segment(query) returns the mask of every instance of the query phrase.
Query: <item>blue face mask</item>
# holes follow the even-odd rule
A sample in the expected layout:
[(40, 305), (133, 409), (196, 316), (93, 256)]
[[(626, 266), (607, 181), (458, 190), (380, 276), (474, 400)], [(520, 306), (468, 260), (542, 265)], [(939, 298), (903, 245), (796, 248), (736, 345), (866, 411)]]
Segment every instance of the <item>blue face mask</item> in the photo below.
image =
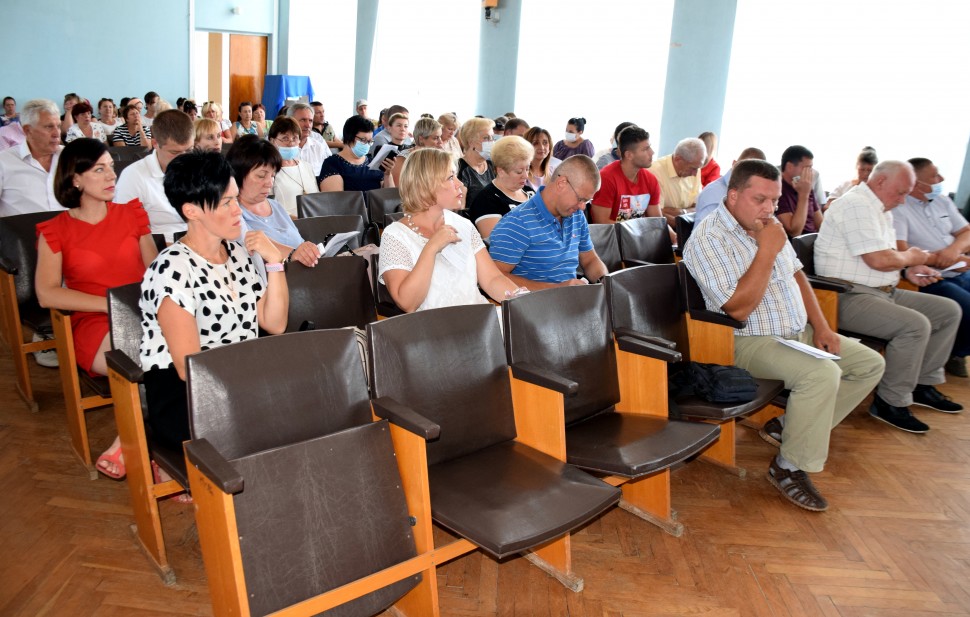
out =
[(359, 140), (355, 140), (352, 150), (355, 156), (360, 157), (366, 156), (370, 149), (371, 144), (363, 142)]
[(300, 154), (300, 148), (296, 146), (290, 147), (277, 147), (280, 153), (283, 160), (286, 161), (295, 160), (299, 158)]
[(927, 200), (931, 201), (935, 198), (941, 195), (943, 191), (943, 185), (941, 181), (940, 183), (930, 184), (929, 185), (931, 188), (931, 192), (923, 193)]

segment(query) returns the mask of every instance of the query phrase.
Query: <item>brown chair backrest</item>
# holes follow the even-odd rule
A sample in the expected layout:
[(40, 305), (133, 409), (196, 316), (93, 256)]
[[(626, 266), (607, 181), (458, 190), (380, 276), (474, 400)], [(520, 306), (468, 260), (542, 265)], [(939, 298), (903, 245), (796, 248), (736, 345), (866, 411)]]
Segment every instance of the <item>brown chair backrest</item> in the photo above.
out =
[(620, 400), (616, 358), (605, 291), (602, 285), (581, 285), (548, 289), (524, 295), (503, 303), (504, 329), (508, 362), (512, 364), (524, 363), (545, 369), (578, 383), (579, 389), (576, 395), (565, 397), (565, 422), (570, 424), (610, 408)]
[(694, 213), (685, 213), (677, 216), (675, 219), (674, 229), (677, 235), (678, 245), (681, 251), (684, 249), (689, 238), (693, 231), (695, 215)]
[(133, 283), (125, 286), (109, 289), (107, 293), (111, 348), (121, 351), (137, 364), (140, 363), (140, 346), (143, 330), (141, 322), (142, 317), (139, 303), (141, 292), (141, 283)]
[(297, 196), (297, 209), (299, 218), (334, 215), (358, 215), (367, 223), (368, 217), (362, 191), (340, 191), (338, 192), (321, 192)]
[(791, 239), (791, 243), (799, 260), (802, 264), (805, 276), (815, 275), (814, 262), (814, 246), (818, 233), (811, 233), (798, 236)]
[(317, 243), (324, 242), (327, 236), (331, 234), (355, 231), (359, 234), (357, 239), (348, 243), (351, 249), (359, 248), (365, 228), (365, 221), (360, 215), (323, 215), (297, 219), (294, 223), (302, 238), (306, 241)]
[(440, 426), (440, 439), (427, 444), (428, 464), (450, 460), (495, 444), (514, 439), (516, 435), (508, 371), (500, 326), (494, 306), (485, 304), (433, 309), (395, 317), (368, 325), (369, 359), (372, 393), (375, 398), (389, 397), (411, 408)]
[(662, 217), (643, 217), (617, 223), (620, 252), (624, 261), (632, 259), (653, 263), (675, 263), (666, 219)]
[(673, 264), (660, 264), (628, 268), (608, 275), (603, 281), (609, 303), (612, 324), (614, 329), (626, 328), (651, 336), (662, 338), (676, 343), (685, 360), (689, 358), (688, 338), (678, 268)]
[(613, 272), (622, 268), (622, 262), (616, 228), (616, 224), (611, 223), (607, 224), (590, 224), (589, 229), (590, 239), (597, 254), (606, 266), (608, 272)]
[(386, 215), (400, 211), (401, 207), (401, 200), (399, 188), (383, 188), (370, 190), (365, 192), (366, 200), (371, 221), (383, 226)]
[(30, 306), (39, 310), (36, 300), (34, 282), (37, 263), (37, 246), (36, 225), (52, 218), (61, 212), (55, 211), (40, 212), (0, 217), (0, 254), (17, 269), (15, 284), (18, 304)]
[(262, 338), (224, 346), (187, 356), (186, 369), (191, 434), (194, 439), (206, 438), (226, 459), (233, 459), (264, 450), (328, 434), (370, 422), (371, 414), (366, 384), (354, 332), (349, 330), (317, 330)]
[(377, 318), (375, 305), (367, 270), (367, 260), (356, 256), (340, 256), (320, 259), (315, 267), (309, 268), (298, 262), (290, 262), (286, 276), (289, 292), (289, 308), (286, 332), (297, 332), (305, 321), (313, 322), (316, 329), (337, 328), (355, 326), (362, 329)]

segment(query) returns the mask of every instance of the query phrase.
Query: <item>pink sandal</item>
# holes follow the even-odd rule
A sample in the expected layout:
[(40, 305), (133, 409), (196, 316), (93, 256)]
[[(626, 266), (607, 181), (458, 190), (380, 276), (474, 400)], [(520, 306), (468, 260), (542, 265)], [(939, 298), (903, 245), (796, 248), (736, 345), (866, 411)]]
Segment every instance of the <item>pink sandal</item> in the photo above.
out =
[[(121, 447), (118, 447), (114, 454), (110, 454), (106, 452), (100, 455), (96, 462), (96, 467), (97, 471), (113, 479), (120, 480), (125, 478), (126, 474), (126, 469), (123, 460), (123, 452)], [(119, 471), (111, 472), (112, 466)]]
[[(190, 504), (194, 503), (191, 496), (188, 492), (184, 492), (177, 495), (167, 497), (164, 499), (172, 499), (175, 503), (184, 504)], [(159, 484), (163, 482), (161, 478), (161, 471), (156, 462), (152, 459), (151, 464), (153, 475), (153, 479), (156, 484)]]

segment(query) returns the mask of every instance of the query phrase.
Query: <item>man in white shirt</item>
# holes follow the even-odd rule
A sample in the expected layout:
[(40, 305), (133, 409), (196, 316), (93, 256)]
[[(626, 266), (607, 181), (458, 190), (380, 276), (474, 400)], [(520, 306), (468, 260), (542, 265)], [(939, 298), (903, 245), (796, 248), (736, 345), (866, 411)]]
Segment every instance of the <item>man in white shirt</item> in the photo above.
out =
[(168, 201), (163, 188), (164, 173), (169, 163), (177, 156), (190, 150), (194, 144), (194, 131), (192, 122), (186, 114), (177, 110), (167, 110), (159, 114), (153, 123), (152, 140), (153, 152), (139, 161), (130, 165), (123, 170), (117, 181), (114, 202), (126, 203), (136, 198), (140, 200), (149, 216), (151, 233), (164, 234), (167, 244), (174, 241), (174, 233), (187, 230), (185, 222)]
[(314, 113), (310, 105), (303, 103), (295, 103), (288, 108), (287, 115), (295, 120), (301, 128), (301, 138), (300, 143), (301, 153), (300, 158), (308, 163), (313, 171), (315, 177), (319, 177), (323, 161), (332, 154), (322, 136), (312, 130)]
[(946, 298), (897, 289), (901, 269), (907, 280), (920, 287), (940, 281), (940, 273), (925, 265), (931, 254), (916, 247), (898, 251), (891, 210), (902, 204), (917, 181), (913, 168), (908, 162), (888, 160), (877, 164), (866, 184), (859, 184), (830, 206), (815, 244), (815, 267), (818, 274), (852, 283), (852, 290), (839, 295), (839, 329), (886, 340), (886, 370), (877, 388), (870, 415), (904, 431), (923, 434), (930, 428), (911, 414), (909, 406), (914, 404), (949, 413), (961, 412), (963, 408), (933, 387), (945, 381), (943, 366), (949, 357), (962, 316), (958, 303)]
[(43, 211), (64, 210), (53, 195), (53, 180), (59, 155), (63, 148), (60, 144), (60, 120), (57, 106), (53, 101), (38, 99), (27, 102), (22, 109), (20, 115), (25, 137), (25, 141), (0, 153), (0, 217)]

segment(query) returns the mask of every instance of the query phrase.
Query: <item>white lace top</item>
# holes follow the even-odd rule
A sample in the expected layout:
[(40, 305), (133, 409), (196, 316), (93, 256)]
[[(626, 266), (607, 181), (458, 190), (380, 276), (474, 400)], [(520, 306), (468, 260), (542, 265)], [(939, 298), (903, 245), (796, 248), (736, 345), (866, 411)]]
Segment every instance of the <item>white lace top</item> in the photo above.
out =
[[(476, 253), (486, 248), (482, 238), (471, 222), (450, 210), (444, 210), (444, 224), (453, 225), (462, 241), (448, 246), (437, 255), (428, 294), (417, 310), (422, 310), (460, 305), (489, 303), (478, 289)], [(428, 240), (412, 230), (402, 221), (387, 226), (381, 238), (379, 269), (380, 282), (384, 282), (383, 276), (386, 271), (397, 269), (411, 271), (416, 263)]]

